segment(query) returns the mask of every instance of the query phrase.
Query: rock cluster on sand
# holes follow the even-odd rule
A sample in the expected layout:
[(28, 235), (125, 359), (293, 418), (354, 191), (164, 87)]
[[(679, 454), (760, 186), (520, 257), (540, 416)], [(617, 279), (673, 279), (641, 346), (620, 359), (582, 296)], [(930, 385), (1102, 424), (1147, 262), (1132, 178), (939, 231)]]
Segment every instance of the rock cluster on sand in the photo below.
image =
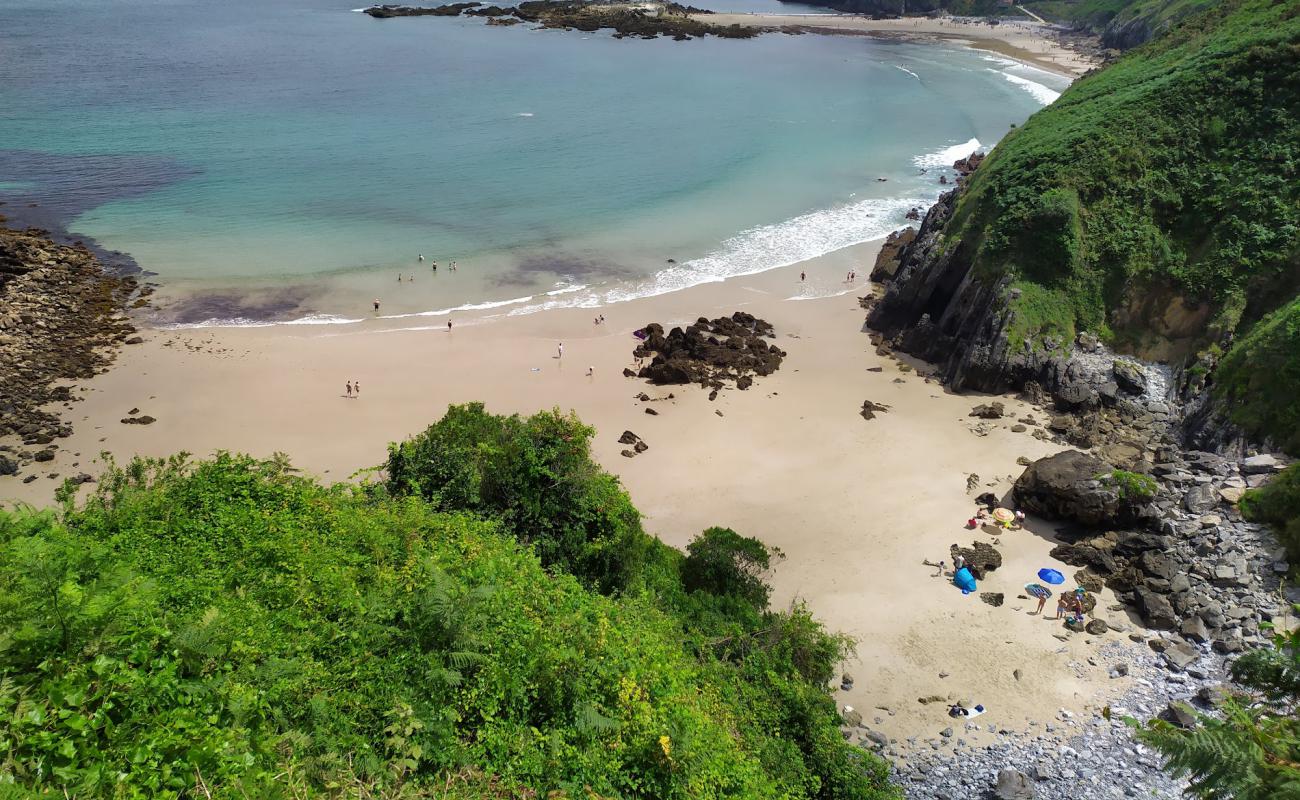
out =
[(37, 228), (20, 231), (0, 228), (0, 387), (0, 475), (21, 473), (24, 466), (52, 460), (56, 440), (71, 435), (71, 426), (42, 406), (75, 401), (70, 386), (58, 382), (86, 379), (101, 371), (112, 361), (116, 348), (132, 337), (136, 330), (121, 313), (138, 288), (135, 278), (106, 275), (94, 255), (85, 247), (56, 244)]
[(645, 338), (632, 354), (639, 359), (651, 358), (650, 363), (639, 370), (635, 375), (658, 385), (696, 383), (707, 388), (720, 389), (727, 382), (733, 382), (738, 389), (748, 389), (755, 376), (766, 376), (778, 369), (786, 353), (768, 342), (774, 335), (772, 325), (745, 312), (735, 312), (732, 316), (709, 320), (702, 317), (686, 328), (675, 327), (665, 335), (661, 324), (652, 323), (644, 327)]

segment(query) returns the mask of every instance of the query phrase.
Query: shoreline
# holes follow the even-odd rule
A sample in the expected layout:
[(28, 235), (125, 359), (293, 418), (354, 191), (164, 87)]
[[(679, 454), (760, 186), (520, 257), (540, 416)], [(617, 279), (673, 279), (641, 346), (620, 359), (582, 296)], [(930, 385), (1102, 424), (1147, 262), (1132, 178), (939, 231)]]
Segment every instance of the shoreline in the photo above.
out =
[[(990, 708), (989, 722), (1022, 729), (1048, 708), (1088, 708), (1107, 687), (1063, 674), (1090, 649), (1081, 636), (1064, 646), (1021, 600), (996, 609), (958, 591), (920, 562), (947, 558), (948, 546), (995, 538), (963, 527), (979, 491), (1004, 495), (1020, 468), (1015, 459), (1045, 456), (1059, 447), (1009, 429), (1016, 416), (1042, 415), (1014, 398), (1003, 398), (1015, 415), (978, 434), (968, 412), (980, 397), (955, 395), (924, 375), (925, 366), (878, 356), (863, 331), (857, 296), (870, 290), (864, 278), (854, 288), (842, 282), (849, 268), (866, 276), (879, 244), (878, 240), (796, 265), (605, 308), (607, 325), (594, 326), (589, 309), (563, 309), (453, 329), (297, 333), (256, 327), (152, 332), (143, 344), (123, 351), (113, 369), (76, 389), (74, 433), (42, 473), (96, 472), (95, 452), (160, 457), (184, 450), (203, 458), (222, 448), (265, 457), (285, 451), (299, 468), (326, 481), (345, 479), (383, 459), (385, 445), (417, 432), (443, 414), (447, 404), (483, 400), (494, 413), (572, 410), (597, 430), (592, 455), (624, 483), (651, 533), (680, 548), (704, 527), (722, 524), (780, 547), (788, 556), (773, 572), (774, 606), (800, 599), (829, 627), (859, 640), (855, 691), (837, 693), (838, 702), (882, 716), (873, 729), (895, 738), (933, 735), (949, 724), (943, 704), (920, 705), (915, 698), (939, 693), (974, 697)], [(631, 331), (653, 321), (673, 325), (743, 309), (776, 325), (776, 344), (791, 354), (778, 372), (745, 391), (726, 390), (712, 403), (699, 386), (655, 386), (621, 376), (635, 344)], [(1056, 542), (1042, 522), (1030, 522), (1029, 531), (998, 536), (1006, 564), (980, 587), (1012, 596), (1041, 565), (1069, 569), (1047, 555)], [(60, 480), (42, 477), (31, 485), (0, 477), (0, 497), (46, 506)], [(650, 448), (633, 459), (623, 458), (617, 438), (622, 430), (633, 430)], [(157, 419), (147, 426), (120, 423), (129, 408)], [(864, 399), (890, 407), (871, 421), (859, 414)], [(361, 382), (360, 399), (343, 398), (344, 380)], [(965, 491), (971, 474), (979, 474), (980, 490)], [(1011, 647), (987, 641), (992, 630)]]
[(692, 15), (692, 18), (718, 26), (737, 25), (756, 25), (764, 29), (795, 33), (813, 33), (825, 35), (865, 35), (903, 41), (946, 41), (996, 53), (1026, 65), (1074, 79), (1101, 65), (1101, 61), (1093, 55), (1076, 51), (1048, 33), (1057, 31), (1052, 25), (1027, 21), (1004, 22), (994, 25), (965, 18), (905, 18), (876, 20), (868, 16), (847, 14), (807, 15), (761, 13), (717, 12), (705, 15)]

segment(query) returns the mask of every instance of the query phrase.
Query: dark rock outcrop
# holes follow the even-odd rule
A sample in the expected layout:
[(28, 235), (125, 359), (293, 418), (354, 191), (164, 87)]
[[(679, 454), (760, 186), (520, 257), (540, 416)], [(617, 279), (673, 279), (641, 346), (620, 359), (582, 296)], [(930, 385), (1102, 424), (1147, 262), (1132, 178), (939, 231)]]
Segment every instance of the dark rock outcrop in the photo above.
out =
[[(142, 294), (135, 277), (106, 275), (99, 260), (87, 247), (56, 244), (44, 230), (32, 229), (21, 231), (0, 228), (0, 388), (0, 440), (13, 436), (25, 445), (48, 445), (71, 434), (72, 428), (47, 406), (52, 403), (68, 404), (77, 399), (66, 382), (90, 378), (111, 363), (119, 347), (137, 331), (122, 313), (132, 299)], [(15, 474), (36, 455), (22, 450), (16, 458), (5, 455), (0, 463), (0, 474)]]
[(1125, 496), (1120, 488), (1111, 485), (1102, 479), (1114, 471), (1110, 465), (1093, 456), (1074, 450), (1069, 450), (1035, 461), (1017, 480), (1013, 490), (1017, 505), (1051, 519), (1075, 521), (1090, 527), (1125, 525), (1149, 519), (1155, 514), (1146, 504), (1137, 499)]
[(775, 335), (770, 324), (745, 312), (735, 312), (732, 316), (709, 320), (702, 317), (686, 328), (675, 327), (665, 335), (661, 324), (651, 323), (643, 329), (645, 338), (632, 354), (638, 359), (651, 358), (650, 364), (641, 368), (637, 376), (659, 385), (697, 383), (707, 388), (719, 389), (727, 381), (734, 382), (738, 389), (745, 389), (752, 385), (754, 376), (767, 376), (779, 368), (786, 353), (767, 341)]

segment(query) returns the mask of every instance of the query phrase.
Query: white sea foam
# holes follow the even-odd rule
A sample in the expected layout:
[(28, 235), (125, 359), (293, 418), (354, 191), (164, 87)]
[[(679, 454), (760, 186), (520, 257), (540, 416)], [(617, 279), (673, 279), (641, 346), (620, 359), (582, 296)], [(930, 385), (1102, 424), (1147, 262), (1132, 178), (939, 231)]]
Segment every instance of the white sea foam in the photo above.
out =
[(1060, 92), (1055, 91), (1044, 85), (1016, 75), (1003, 71), (1002, 74), (1005, 79), (1025, 90), (1039, 102), (1044, 105), (1049, 105), (1060, 97)]
[(894, 65), (896, 69), (900, 70), (915, 78), (919, 80), (920, 76), (916, 73), (906, 68), (899, 65)]
[(565, 285), (549, 291), (545, 293), (548, 296), (554, 296), (573, 293), (584, 290), (589, 287), (585, 284), (578, 284), (574, 285)]
[(918, 168), (950, 168), (953, 163), (974, 153), (981, 148), (981, 142), (976, 138), (972, 138), (966, 142), (949, 146), (929, 153), (913, 157), (912, 161)]
[(381, 315), (378, 319), (397, 319), (440, 316), (458, 312), (486, 310), (528, 302), (532, 300), (534, 296), (530, 295), (522, 297), (504, 300), (478, 303), (468, 303), (448, 308), (391, 315)]
[(319, 325), (350, 324), (363, 321), (359, 318), (349, 318), (336, 315), (326, 314), (312, 314), (301, 318), (281, 323), (288, 325)]
[(248, 319), (243, 317), (236, 317), (232, 318), (210, 318), (202, 321), (190, 323), (173, 323), (158, 325), (161, 330), (175, 330), (198, 329), (217, 327), (238, 327), (253, 328), (268, 327), (278, 324), (274, 322)]
[(519, 112), (515, 114), (516, 117), (529, 118), (536, 116), (533, 112)]
[(907, 210), (917, 206), (927, 207), (934, 198), (911, 197), (862, 200), (804, 214), (779, 223), (754, 227), (724, 241), (719, 248), (704, 256), (674, 265), (644, 279), (608, 288), (594, 289), (569, 298), (521, 306), (508, 312), (510, 317), (563, 307), (595, 307), (665, 294), (696, 286), (788, 266), (884, 236), (904, 223)]

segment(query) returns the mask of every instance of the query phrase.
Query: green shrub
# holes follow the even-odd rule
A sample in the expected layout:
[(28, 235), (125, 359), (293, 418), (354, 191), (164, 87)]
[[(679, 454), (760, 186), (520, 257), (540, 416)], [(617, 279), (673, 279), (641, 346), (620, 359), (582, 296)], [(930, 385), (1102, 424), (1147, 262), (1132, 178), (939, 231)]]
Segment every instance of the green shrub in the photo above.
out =
[(1234, 691), (1215, 716), (1197, 713), (1198, 724), (1194, 730), (1182, 730), (1162, 720), (1154, 720), (1137, 734), (1139, 739), (1160, 751), (1166, 759), (1166, 770), (1189, 781), (1189, 795), (1207, 800), (1230, 798), (1237, 800), (1288, 800), (1300, 796), (1300, 629), (1274, 635), (1273, 646), (1250, 651), (1231, 665), (1232, 678), (1245, 692)]
[(1121, 499), (1132, 500), (1147, 500), (1154, 497), (1158, 488), (1158, 483), (1151, 476), (1117, 469), (1108, 474), (1097, 477), (1108, 485), (1113, 486)]
[(606, 592), (623, 588), (640, 572), (650, 540), (640, 530), (639, 515), (615, 479), (591, 460), (589, 445), (593, 430), (576, 419), (553, 410), (529, 417), (489, 415), (480, 402), (450, 407), (442, 419), (417, 436), (390, 447), (387, 463), (388, 487), (395, 495), (416, 494), (440, 510), (468, 511), (497, 517), (519, 540), (533, 546), (545, 565), (564, 569)]
[[(294, 474), (286, 463), (223, 454), (208, 462), (138, 460), (103, 475), (92, 498), (55, 513), (0, 513), (0, 781), (46, 796), (93, 798), (365, 796), (451, 798), (525, 796), (651, 798), (893, 798), (884, 762), (842, 741), (834, 702), (825, 684), (851, 643), (828, 633), (800, 607), (773, 613), (743, 579), (744, 614), (716, 608), (703, 615), (678, 575), (685, 559), (633, 528), (645, 557), (633, 591), (600, 595), (560, 569), (549, 569), (504, 526), (530, 517), (491, 506), (492, 518), (441, 510), (415, 493), (394, 496), (374, 486), (322, 485)], [(448, 493), (475, 500), (498, 481), (531, 481), (550, 464), (561, 481), (592, 474), (570, 450), (554, 454), (577, 421), (543, 414), (510, 423), (534, 435), (507, 460), (498, 464), (507, 475), (439, 460)], [(513, 495), (515, 504), (553, 509), (572, 524), (591, 520), (592, 491), (578, 482), (571, 509), (539, 481)], [(501, 421), (452, 417), (490, 431)], [(453, 429), (449, 449), (472, 439)], [(454, 458), (485, 458), (477, 445)]]
[(1273, 439), (1290, 452), (1300, 455), (1300, 299), (1296, 299), (1266, 317), (1241, 337), (1222, 359), (1215, 374), (1215, 393), (1226, 403), (1232, 420), (1256, 437)]
[(1262, 487), (1246, 491), (1238, 505), (1243, 515), (1248, 521), (1272, 524), (1280, 540), (1287, 549), (1292, 564), (1300, 564), (1300, 466), (1293, 464)]

